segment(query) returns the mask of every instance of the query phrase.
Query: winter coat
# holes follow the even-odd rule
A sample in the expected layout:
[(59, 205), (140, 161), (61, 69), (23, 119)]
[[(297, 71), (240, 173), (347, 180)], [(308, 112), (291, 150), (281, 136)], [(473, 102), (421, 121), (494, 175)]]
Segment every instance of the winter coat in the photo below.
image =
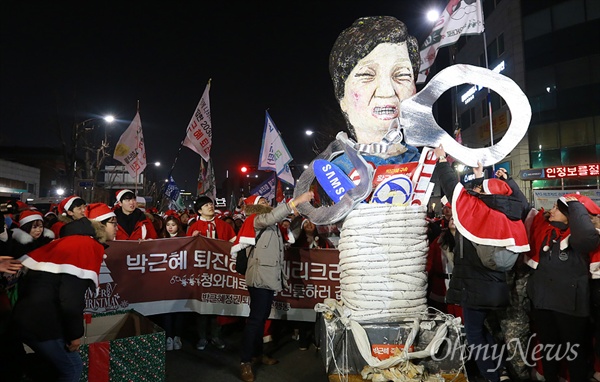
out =
[(572, 201), (568, 203), (569, 217), (569, 225), (564, 227), (546, 220), (543, 209), (535, 216), (531, 226), (530, 234), (532, 247), (531, 256), (527, 263), (535, 269), (529, 278), (527, 286), (527, 292), (534, 308), (551, 310), (574, 316), (585, 317), (590, 315), (590, 294), (589, 275), (590, 255), (600, 244), (600, 237), (590, 219), (586, 208), (577, 201)]
[[(156, 239), (157, 235), (152, 222), (141, 209), (136, 209), (129, 215), (124, 214), (121, 208), (118, 208), (114, 211), (117, 217), (118, 227), (116, 236), (116, 240), (123, 240)], [(127, 226), (131, 224), (131, 228)]]
[[(506, 281), (506, 272), (495, 271), (484, 266), (481, 261), (472, 242), (466, 238), (457, 230), (455, 238), (454, 257), (454, 266), (452, 275), (446, 295), (446, 303), (455, 304), (474, 309), (489, 309), (502, 308), (508, 306), (510, 302), (509, 297), (510, 290)], [(436, 165), (436, 172), (445, 195), (451, 200), (458, 181), (456, 174), (448, 162), (441, 162)], [(485, 224), (494, 224), (494, 222), (481, 222)]]
[[(20, 336), (25, 340), (30, 339), (38, 341), (51, 340), (63, 338), (67, 342), (83, 337), (84, 332), (83, 313), (85, 306), (85, 294), (89, 287), (95, 290), (96, 286), (93, 280), (86, 276), (69, 262), (69, 269), (61, 269), (59, 261), (50, 261), (56, 265), (50, 266), (43, 262), (36, 264), (41, 268), (49, 267), (49, 271), (29, 269), (19, 284), (19, 297), (13, 311), (13, 321)], [(83, 250), (86, 257), (93, 258), (98, 270), (104, 253), (104, 246), (95, 239), (98, 235), (94, 226), (89, 220), (84, 218), (65, 225), (62, 231), (66, 236), (30, 254), (42, 251), (54, 255), (53, 259), (68, 259), (72, 257), (81, 257)], [(60, 253), (55, 253), (56, 249), (60, 247)], [(86, 259), (81, 263), (87, 263), (91, 260)], [(73, 251), (70, 255), (64, 251)]]
[[(211, 222), (201, 219), (196, 221), (188, 228), (187, 232), (187, 236), (192, 236), (194, 231), (199, 231), (202, 236), (223, 240), (228, 241), (232, 240), (236, 236), (235, 232), (231, 226), (215, 216)], [(214, 224), (214, 228), (213, 226), (212, 230), (208, 223)]]
[(262, 229), (265, 229), (248, 259), (248, 265), (245, 277), (247, 286), (272, 290), (278, 292), (287, 287), (287, 278), (283, 272), (284, 264), (284, 244), (281, 232), (277, 224), (293, 211), (289, 208), (287, 204), (281, 204), (268, 213), (258, 214), (254, 219), (254, 225), (256, 237)]

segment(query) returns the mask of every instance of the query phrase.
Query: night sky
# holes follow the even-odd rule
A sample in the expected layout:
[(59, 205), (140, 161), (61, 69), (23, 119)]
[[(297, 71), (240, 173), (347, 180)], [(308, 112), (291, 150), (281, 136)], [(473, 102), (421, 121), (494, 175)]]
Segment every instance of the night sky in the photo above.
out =
[[(328, 71), (328, 55), (338, 34), (362, 16), (391, 15), (405, 22), (410, 32), (421, 44), (434, 26), (424, 18), (426, 11), (434, 5), (440, 12), (446, 0), (347, 1), (258, 2), (190, 2), (193, 6), (175, 5), (170, 2), (160, 6), (146, 2), (79, 2), (75, 3), (6, 1), (1, 4), (1, 61), (0, 145), (60, 147), (56, 126), (67, 130), (76, 122), (111, 113), (119, 120), (110, 127), (112, 151), (119, 137), (134, 117), (138, 100), (148, 162), (162, 162), (159, 175), (165, 178), (176, 157), (188, 123), (209, 79), (212, 79), (210, 97), (213, 132), (212, 156), (218, 184), (225, 178), (226, 171), (237, 172), (240, 164), (257, 165), (267, 109), (297, 165), (307, 163), (315, 156), (310, 149), (313, 141), (304, 134), (305, 129), (336, 132), (344, 128)], [(195, 190), (201, 157), (184, 147), (180, 153), (172, 175), (181, 189)]]

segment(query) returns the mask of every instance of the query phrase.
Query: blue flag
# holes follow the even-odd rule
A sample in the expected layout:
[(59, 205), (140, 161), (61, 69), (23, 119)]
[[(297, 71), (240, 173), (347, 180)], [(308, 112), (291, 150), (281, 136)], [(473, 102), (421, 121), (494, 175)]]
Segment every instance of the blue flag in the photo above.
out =
[(271, 202), (275, 198), (276, 192), (276, 175), (274, 172), (270, 177), (259, 185), (254, 188), (250, 191), (250, 195), (258, 195), (265, 198)]

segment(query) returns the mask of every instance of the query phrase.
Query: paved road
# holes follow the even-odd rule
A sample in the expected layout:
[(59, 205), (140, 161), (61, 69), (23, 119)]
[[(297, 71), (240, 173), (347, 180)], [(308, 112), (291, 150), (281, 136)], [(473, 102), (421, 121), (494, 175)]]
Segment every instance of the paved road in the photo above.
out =
[[(166, 382), (202, 382), (206, 381), (235, 382), (242, 380), (239, 377), (241, 333), (241, 327), (233, 325), (227, 325), (224, 330), (223, 337), (229, 345), (225, 350), (218, 350), (210, 344), (203, 352), (195, 349), (195, 339), (191, 334), (189, 339), (184, 337), (183, 350), (166, 352)], [(259, 365), (255, 370), (256, 382), (328, 382), (328, 377), (321, 358), (321, 353), (313, 345), (306, 351), (299, 350), (298, 341), (292, 340), (290, 328), (281, 328), (272, 346), (272, 356), (280, 361), (278, 364), (270, 366)]]

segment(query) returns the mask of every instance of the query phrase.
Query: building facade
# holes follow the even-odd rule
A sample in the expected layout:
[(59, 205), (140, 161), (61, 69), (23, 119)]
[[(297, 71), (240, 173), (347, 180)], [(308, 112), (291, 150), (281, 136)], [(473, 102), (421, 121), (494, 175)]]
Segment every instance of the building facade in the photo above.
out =
[[(535, 190), (546, 189), (561, 190), (599, 188), (597, 166), (599, 161), (600, 113), (600, 72), (594, 69), (600, 66), (600, 2), (593, 0), (532, 1), (512, 0), (483, 0), (485, 34), (461, 38), (455, 47), (455, 62), (483, 66), (496, 71), (514, 80), (527, 95), (532, 109), (532, 116), (527, 135), (505, 159), (494, 167), (506, 167), (530, 200), (534, 200)], [(485, 147), (502, 139), (511, 121), (511, 114), (503, 99), (491, 90), (489, 103), (487, 89), (473, 90), (471, 85), (466, 84), (457, 88), (453, 97), (453, 109), (461, 131), (463, 142), (467, 147)], [(535, 176), (518, 175), (532, 169)], [(574, 173), (568, 169), (580, 169)]]

